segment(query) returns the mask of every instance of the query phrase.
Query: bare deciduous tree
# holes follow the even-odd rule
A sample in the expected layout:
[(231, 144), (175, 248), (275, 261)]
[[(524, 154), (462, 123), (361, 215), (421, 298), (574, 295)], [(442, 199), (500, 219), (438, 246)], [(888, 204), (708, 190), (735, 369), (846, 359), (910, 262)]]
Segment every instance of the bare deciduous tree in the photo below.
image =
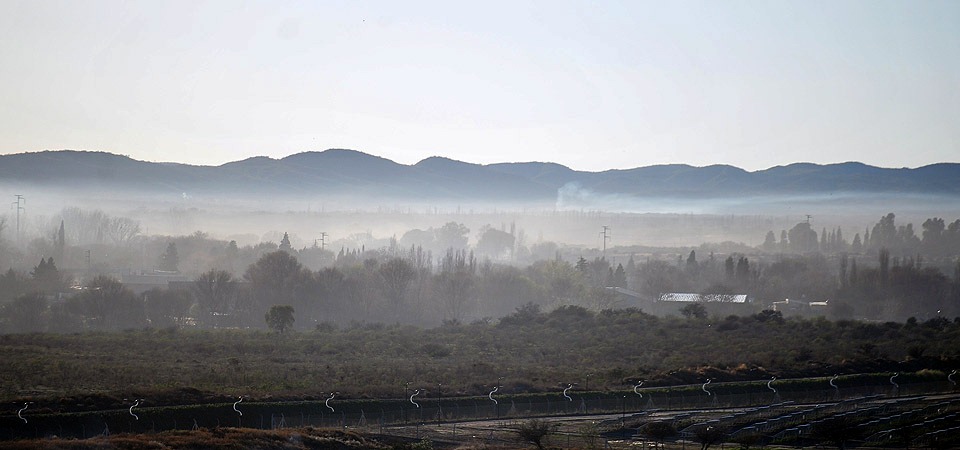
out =
[(129, 243), (133, 237), (137, 236), (140, 232), (140, 223), (132, 219), (121, 217), (115, 217), (105, 221), (104, 234), (116, 245), (125, 245)]
[(220, 314), (225, 314), (231, 311), (234, 305), (236, 285), (231, 274), (223, 270), (211, 269), (197, 277), (194, 282), (194, 287), (197, 293), (198, 304), (206, 317), (206, 321), (210, 321), (213, 315)]
[(517, 431), (520, 440), (534, 444), (539, 449), (543, 449), (543, 441), (556, 426), (547, 420), (537, 419), (530, 419), (520, 425)]
[(417, 274), (415, 269), (409, 261), (401, 258), (393, 258), (381, 265), (378, 270), (384, 293), (395, 313), (399, 313), (402, 309), (407, 289)]
[(102, 275), (96, 277), (85, 287), (84, 291), (73, 299), (74, 304), (80, 314), (86, 316), (88, 324), (94, 329), (117, 329), (141, 327), (146, 324), (146, 320), (143, 302), (135, 296), (133, 292), (117, 280), (107, 276)]
[(443, 312), (444, 321), (462, 321), (469, 309), (474, 298), (474, 291), (476, 267), (476, 261), (472, 253), (468, 255), (465, 251), (455, 251), (450, 248), (441, 263), (440, 273), (435, 277), (435, 294)]

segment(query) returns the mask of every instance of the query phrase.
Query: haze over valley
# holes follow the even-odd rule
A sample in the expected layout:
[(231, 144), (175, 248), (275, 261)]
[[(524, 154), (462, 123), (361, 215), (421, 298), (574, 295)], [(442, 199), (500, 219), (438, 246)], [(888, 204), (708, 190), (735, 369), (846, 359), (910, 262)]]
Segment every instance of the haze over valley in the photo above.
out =
[(0, 201), (0, 335), (0, 448), (489, 449), (741, 448), (960, 448), (960, 26), (960, 2), (879, 0), (742, 2), (674, 1), (412, 2), (123, 1), (0, 1)]
[[(391, 318), (426, 324), (500, 317), (529, 302), (549, 308), (571, 303), (597, 310), (613, 307), (656, 308), (657, 298), (669, 292), (748, 293), (756, 312), (791, 297), (838, 304), (864, 301), (832, 290), (845, 287), (848, 258), (867, 268), (875, 266), (878, 252), (892, 254), (894, 261), (937, 270), (949, 276), (955, 270), (955, 218), (960, 217), (960, 164), (940, 164), (913, 169), (883, 169), (856, 163), (832, 165), (799, 164), (751, 172), (727, 166), (658, 166), (599, 172), (578, 172), (550, 162), (474, 165), (438, 157), (407, 166), (350, 149), (292, 155), (280, 160), (261, 157), (215, 167), (143, 162), (110, 153), (57, 151), (0, 156), (0, 186), (19, 194), (19, 210), (3, 215), (3, 256), (6, 268), (25, 277), (37, 271), (37, 261), (53, 258), (59, 278), (58, 289), (83, 286), (101, 274), (121, 280), (153, 275), (155, 287), (167, 288), (165, 275), (184, 286), (210, 271), (223, 271), (245, 286), (257, 261), (280, 247), (309, 273), (362, 271), (371, 276), (391, 261), (419, 267), (421, 287), (413, 290), (407, 277), (391, 295), (369, 280), (369, 302), (391, 302), (423, 310), (405, 316), (380, 308), (344, 311), (324, 318), (324, 300), (311, 288), (296, 303), (311, 318), (296, 325), (303, 330), (325, 321), (376, 321)], [(468, 264), (471, 282), (455, 314), (432, 307), (450, 300), (423, 290), (432, 274), (439, 276), (453, 264)], [(816, 313), (840, 317), (902, 319), (955, 309), (945, 297), (929, 300), (934, 310), (907, 306), (876, 309), (876, 305)], [(472, 284), (485, 278), (475, 271), (482, 265), (488, 277), (495, 270), (517, 271), (535, 291), (500, 294), (497, 301)], [(729, 264), (745, 259), (750, 279), (731, 279)], [(770, 284), (771, 270), (781, 270), (798, 285)], [(551, 277), (573, 277), (563, 292), (553, 292)], [(820, 265), (819, 281), (799, 278), (811, 265)], [(561, 264), (570, 272), (543, 273), (544, 263)], [(619, 286), (638, 295), (623, 297), (602, 290)], [(176, 262), (165, 267), (163, 260), (172, 249)], [(279, 302), (266, 296), (264, 307)]]
[[(367, 232), (382, 240), (416, 228), (426, 228), (457, 220), (476, 230), (479, 226), (513, 223), (527, 231), (528, 239), (543, 239), (576, 246), (597, 246), (595, 228), (616, 223), (618, 245), (693, 246), (708, 242), (733, 241), (756, 245), (768, 229), (785, 229), (810, 214), (820, 223), (853, 231), (891, 210), (907, 221), (921, 221), (930, 216), (960, 216), (960, 187), (954, 182), (960, 175), (957, 164), (938, 164), (915, 169), (883, 169), (856, 163), (830, 165), (798, 164), (751, 172), (728, 166), (695, 167), (684, 165), (656, 166), (598, 172), (575, 171), (550, 162), (477, 165), (435, 157), (407, 166), (357, 151), (332, 150), (293, 155), (279, 160), (259, 157), (215, 167), (143, 162), (107, 153), (62, 151), (0, 156), (0, 185), (10, 192), (30, 192), (30, 214), (23, 217), (24, 227), (36, 235), (45, 220), (70, 205), (137, 219), (144, 233), (178, 235), (201, 231), (222, 239), (232, 236), (244, 244), (257, 244), (265, 234), (287, 231), (308, 243), (323, 231), (339, 238)], [(676, 215), (697, 215), (702, 220), (723, 220), (722, 216), (737, 216), (738, 226), (684, 224), (680, 227), (668, 225)], [(555, 220), (557, 215), (575, 219)]]

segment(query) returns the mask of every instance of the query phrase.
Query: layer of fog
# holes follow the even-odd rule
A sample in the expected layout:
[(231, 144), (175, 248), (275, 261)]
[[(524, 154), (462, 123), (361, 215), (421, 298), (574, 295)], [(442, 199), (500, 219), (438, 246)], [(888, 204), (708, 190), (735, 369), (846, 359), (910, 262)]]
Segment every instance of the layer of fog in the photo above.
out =
[[(253, 245), (263, 242), (275, 242), (287, 231), (295, 248), (309, 247), (322, 240), (324, 244), (354, 247), (373, 246), (391, 238), (400, 239), (409, 230), (435, 228), (449, 222), (461, 223), (471, 230), (471, 245), (476, 242), (476, 231), (485, 226), (522, 229), (526, 245), (547, 241), (588, 248), (602, 248), (601, 227), (609, 227), (607, 246), (629, 246), (692, 247), (703, 243), (732, 241), (754, 246), (761, 244), (767, 231), (781, 232), (809, 218), (815, 230), (839, 228), (850, 238), (888, 212), (896, 212), (899, 222), (919, 224), (928, 217), (960, 218), (960, 198), (905, 194), (901, 195), (850, 193), (786, 196), (762, 195), (734, 198), (695, 199), (689, 198), (647, 198), (596, 193), (571, 184), (560, 190), (555, 202), (491, 203), (464, 201), (442, 203), (412, 199), (403, 201), (349, 197), (219, 196), (185, 193), (134, 192), (118, 190), (56, 190), (28, 186), (0, 187), (0, 195), (22, 194), (26, 200), (20, 213), (21, 239), (49, 235), (58, 224), (51, 223), (64, 208), (73, 206), (138, 221), (141, 234), (176, 236), (201, 231), (216, 239), (236, 240), (239, 245)], [(12, 208), (1, 216), (6, 218), (6, 239), (13, 240), (17, 212)]]

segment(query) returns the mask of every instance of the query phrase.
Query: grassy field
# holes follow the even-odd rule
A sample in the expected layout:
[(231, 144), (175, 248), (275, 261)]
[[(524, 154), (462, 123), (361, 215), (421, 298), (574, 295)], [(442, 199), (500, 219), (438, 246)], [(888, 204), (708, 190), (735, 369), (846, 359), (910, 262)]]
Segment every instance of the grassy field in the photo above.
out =
[(170, 328), (105, 333), (0, 335), (0, 401), (16, 402), (51, 398), (73, 411), (123, 404), (122, 399), (150, 397), (154, 405), (174, 405), (189, 402), (231, 401), (241, 394), (255, 399), (322, 400), (331, 392), (339, 392), (339, 398), (401, 399), (417, 388), (442, 391), (443, 396), (484, 395), (499, 382), (503, 394), (551, 392), (571, 382), (581, 390), (629, 389), (641, 378), (647, 387), (702, 383), (707, 377), (718, 381), (750, 381), (856, 373), (934, 370), (948, 371), (960, 365), (960, 324), (945, 320), (922, 323), (871, 323), (769, 318), (762, 316), (704, 319), (657, 318), (632, 309), (595, 314), (574, 306), (549, 312), (508, 316), (497, 324), (479, 323), (422, 329), (410, 326), (360, 325), (281, 335), (267, 332), (240, 330), (193, 331)]

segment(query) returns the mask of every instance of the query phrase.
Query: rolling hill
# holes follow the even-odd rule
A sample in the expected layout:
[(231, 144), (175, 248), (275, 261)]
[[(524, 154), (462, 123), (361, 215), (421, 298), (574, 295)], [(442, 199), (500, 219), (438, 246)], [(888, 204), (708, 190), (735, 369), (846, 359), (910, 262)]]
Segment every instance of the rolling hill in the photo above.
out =
[(879, 168), (855, 162), (824, 165), (800, 163), (750, 172), (733, 166), (719, 165), (700, 167), (678, 164), (596, 172), (577, 171), (555, 163), (531, 162), (479, 165), (433, 156), (410, 166), (354, 150), (332, 149), (321, 152), (298, 153), (281, 159), (256, 157), (217, 166), (198, 166), (140, 161), (111, 153), (67, 150), (0, 155), (0, 185), (12, 189), (41, 187), (50, 189), (174, 196), (189, 192), (191, 196), (216, 198), (230, 195), (249, 197), (284, 195), (289, 196), (337, 196), (385, 201), (415, 199), (419, 202), (525, 202), (554, 203), (559, 194), (572, 189), (583, 195), (602, 195), (609, 199), (671, 198), (685, 199), (739, 198), (776, 195), (795, 196), (854, 194), (861, 195), (899, 195), (960, 197), (960, 164), (945, 163), (916, 168)]

